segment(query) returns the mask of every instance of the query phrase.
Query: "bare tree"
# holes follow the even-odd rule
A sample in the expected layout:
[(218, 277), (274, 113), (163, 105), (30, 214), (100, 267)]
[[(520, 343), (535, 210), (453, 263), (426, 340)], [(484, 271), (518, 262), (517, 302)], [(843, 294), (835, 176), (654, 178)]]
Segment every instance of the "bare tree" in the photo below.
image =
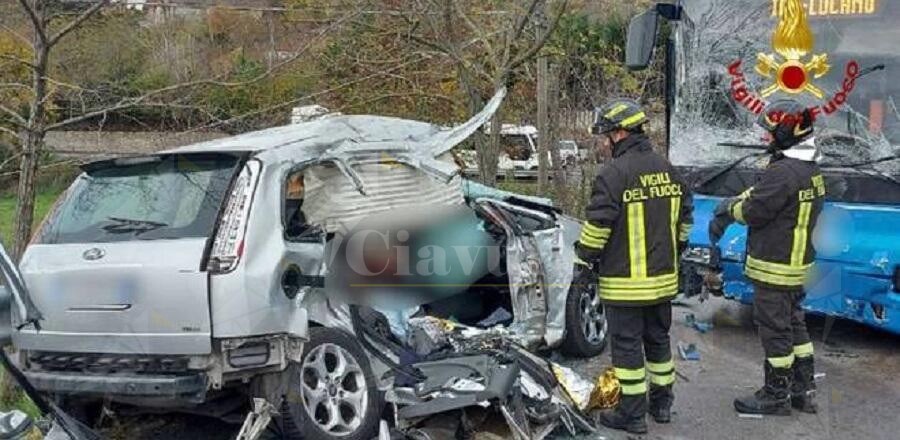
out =
[[(536, 56), (553, 32), (568, 4), (568, 0), (557, 2), (557, 12), (548, 25), (540, 32), (541, 23), (540, 16), (549, 0), (512, 0), (501, 3), (503, 8), (485, 11), (476, 8), (481, 2), (458, 0), (414, 0), (411, 8), (402, 13), (410, 26), (408, 36), (413, 42), (452, 59), (458, 81), (467, 99), (469, 113), (474, 114), (481, 108), (494, 89), (504, 85), (510, 86), (517, 81), (516, 72)], [(478, 142), (479, 171), (483, 182), (490, 185), (496, 184), (496, 175), (500, 146), (502, 110), (495, 115), (491, 124), (490, 141), (486, 144)]]
[(112, 101), (82, 102), (80, 108), (68, 109), (66, 116), (57, 116), (48, 111), (48, 107), (57, 95), (54, 90), (68, 90), (79, 96), (92, 96), (100, 93), (54, 79), (51, 70), (51, 58), (59, 53), (68, 37), (102, 12), (104, 8), (110, 7), (111, 0), (86, 0), (74, 3), (80, 6), (77, 13), (71, 14), (72, 5), (62, 0), (16, 0), (18, 12), (27, 19), (30, 36), (17, 35), (26, 42), (31, 53), (30, 60), (2, 53), (4, 59), (27, 67), (31, 84), (0, 84), (0, 88), (14, 87), (27, 89), (28, 102), (27, 109), (9, 108), (0, 101), (0, 133), (17, 140), (19, 161), (16, 211), (12, 253), (16, 259), (20, 258), (28, 242), (34, 217), (35, 186), (41, 152), (47, 132), (103, 117), (109, 114), (136, 107), (197, 108), (188, 91), (210, 86), (237, 87), (253, 84), (271, 76), (302, 56), (328, 32), (359, 13), (364, 5), (334, 20), (305, 41), (288, 58), (269, 64), (269, 68), (255, 77), (238, 82), (226, 82), (221, 75), (200, 79), (190, 79), (153, 90), (147, 90), (138, 95), (120, 97)]

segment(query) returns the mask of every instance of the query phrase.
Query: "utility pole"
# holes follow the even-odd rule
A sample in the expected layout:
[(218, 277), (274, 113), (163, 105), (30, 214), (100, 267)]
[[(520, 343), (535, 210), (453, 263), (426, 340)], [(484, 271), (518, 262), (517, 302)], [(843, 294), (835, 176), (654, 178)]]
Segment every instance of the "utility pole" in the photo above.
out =
[[(537, 64), (536, 73), (537, 77), (536, 88), (538, 143), (537, 147), (538, 161), (538, 187), (537, 191), (539, 195), (544, 195), (548, 188), (548, 170), (549, 166), (548, 155), (551, 140), (550, 132), (548, 78), (548, 57), (542, 54), (537, 57)], [(540, 39), (548, 32), (547, 13), (547, 2), (543, 1), (536, 14), (539, 23), (536, 38)]]

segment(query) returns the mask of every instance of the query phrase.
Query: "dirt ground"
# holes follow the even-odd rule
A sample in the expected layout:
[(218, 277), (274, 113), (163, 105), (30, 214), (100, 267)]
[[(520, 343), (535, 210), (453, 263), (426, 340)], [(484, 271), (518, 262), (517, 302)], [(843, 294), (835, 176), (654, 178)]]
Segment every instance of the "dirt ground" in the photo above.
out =
[[(639, 437), (604, 431), (582, 439), (610, 438), (683, 439), (893, 439), (900, 438), (900, 338), (845, 321), (836, 321), (827, 344), (821, 342), (825, 319), (814, 316), (807, 317), (815, 347), (818, 372), (826, 374), (818, 379), (820, 412), (816, 415), (798, 414), (788, 417), (742, 418), (733, 411), (732, 400), (738, 395), (751, 392), (761, 384), (763, 353), (752, 324), (750, 308), (726, 300), (714, 299), (702, 305), (694, 303), (687, 307), (674, 307), (673, 316), (672, 341), (695, 344), (701, 355), (700, 361), (676, 360), (679, 377), (677, 384), (673, 423), (661, 426), (649, 420), (650, 434)], [(177, 415), (154, 417), (142, 420), (139, 427), (117, 428), (115, 437), (132, 440), (145, 439), (189, 440), (234, 438), (237, 428), (211, 419)], [(610, 365), (608, 350), (599, 356), (588, 360), (559, 358), (563, 363), (593, 377)], [(685, 316), (691, 312), (698, 320), (712, 322), (715, 328), (704, 334), (684, 324)], [(569, 438), (560, 432), (554, 439)]]
[[(816, 351), (817, 372), (826, 374), (818, 379), (818, 394), (819, 414), (812, 415), (797, 413), (790, 417), (740, 418), (733, 410), (732, 401), (736, 396), (753, 391), (761, 385), (763, 352), (753, 327), (750, 307), (714, 298), (705, 304), (673, 308), (672, 341), (695, 344), (701, 355), (700, 361), (683, 361), (676, 356), (676, 367), (680, 375), (677, 384), (673, 423), (661, 426), (649, 420), (649, 434), (642, 437), (650, 439), (899, 439), (900, 421), (898, 414), (900, 399), (900, 338), (846, 321), (837, 320), (825, 345), (822, 341), (825, 318), (808, 315), (808, 323)], [(594, 359), (569, 361), (569, 365), (584, 373), (595, 374), (610, 364), (608, 352)], [(704, 335), (684, 324), (685, 316), (691, 312), (698, 320), (712, 322), (715, 327)], [(624, 439), (630, 437), (614, 432), (601, 434), (609, 439)]]

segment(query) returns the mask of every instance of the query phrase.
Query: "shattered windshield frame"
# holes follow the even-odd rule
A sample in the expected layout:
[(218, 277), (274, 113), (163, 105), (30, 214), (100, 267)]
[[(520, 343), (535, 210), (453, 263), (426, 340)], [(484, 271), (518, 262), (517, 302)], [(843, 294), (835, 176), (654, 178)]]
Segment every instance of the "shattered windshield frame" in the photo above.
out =
[[(671, 134), (670, 157), (674, 165), (702, 168), (718, 167), (732, 163), (747, 154), (748, 150), (718, 145), (722, 143), (760, 144), (761, 130), (755, 126), (756, 115), (733, 99), (732, 80), (728, 67), (738, 60), (748, 89), (758, 93), (774, 81), (764, 77), (755, 70), (758, 54), (772, 53), (772, 34), (777, 24), (772, 0), (687, 0), (682, 2), (685, 14), (673, 31), (674, 56), (673, 79), (675, 86), (670, 123)], [(900, 36), (894, 22), (900, 18), (900, 5), (895, 2), (877, 2), (877, 9), (870, 14), (808, 16), (815, 40), (813, 54), (827, 53), (831, 71), (812, 81), (825, 93), (823, 99), (804, 93), (792, 95), (779, 91), (767, 97), (767, 101), (790, 97), (810, 106), (821, 106), (841, 88), (846, 64), (854, 59), (862, 70), (879, 64), (885, 67), (858, 79), (845, 104), (832, 114), (817, 119), (817, 143), (826, 155), (823, 167), (850, 168), (869, 162), (881, 173), (900, 176), (900, 160), (889, 160), (897, 156), (900, 143), (900, 114), (897, 103), (900, 99), (900, 85), (890, 79), (900, 68), (900, 57), (892, 45)], [(745, 160), (737, 164), (738, 168), (761, 168), (766, 160)]]

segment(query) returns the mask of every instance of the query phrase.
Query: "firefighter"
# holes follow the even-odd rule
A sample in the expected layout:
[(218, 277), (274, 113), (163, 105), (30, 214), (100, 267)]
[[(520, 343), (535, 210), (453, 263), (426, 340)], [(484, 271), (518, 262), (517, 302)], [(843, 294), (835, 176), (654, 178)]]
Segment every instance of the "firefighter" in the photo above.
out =
[(764, 386), (752, 395), (735, 399), (734, 408), (742, 413), (790, 415), (792, 407), (804, 412), (815, 413), (816, 409), (813, 399), (815, 391), (813, 349), (807, 330), (801, 305), (805, 295), (803, 287), (815, 255), (811, 237), (824, 201), (825, 185), (817, 163), (818, 153), (813, 143), (813, 119), (810, 111), (794, 100), (781, 100), (773, 103), (759, 116), (758, 124), (766, 130), (771, 156), (770, 162), (756, 184), (736, 198), (723, 201), (717, 208), (709, 229), (711, 242), (717, 242), (727, 226), (734, 221), (747, 225), (749, 230), (744, 271), (754, 286), (753, 313), (766, 358), (764, 365)]
[[(582, 280), (586, 273), (597, 283), (600, 301), (604, 305), (609, 326), (612, 362), (621, 387), (621, 399), (616, 408), (597, 415), (599, 422), (608, 427), (635, 433), (647, 433), (645, 415), (648, 411), (657, 423), (668, 423), (674, 398), (673, 387), (675, 373), (670, 344), (671, 300), (678, 292), (678, 260), (687, 240), (692, 221), (690, 191), (669, 162), (655, 152), (643, 129), (648, 117), (635, 101), (620, 98), (595, 111), (595, 121), (592, 130), (612, 153), (612, 159), (603, 166), (596, 177), (576, 251), (578, 259), (576, 271)], [(649, 378), (649, 405), (647, 399)]]

